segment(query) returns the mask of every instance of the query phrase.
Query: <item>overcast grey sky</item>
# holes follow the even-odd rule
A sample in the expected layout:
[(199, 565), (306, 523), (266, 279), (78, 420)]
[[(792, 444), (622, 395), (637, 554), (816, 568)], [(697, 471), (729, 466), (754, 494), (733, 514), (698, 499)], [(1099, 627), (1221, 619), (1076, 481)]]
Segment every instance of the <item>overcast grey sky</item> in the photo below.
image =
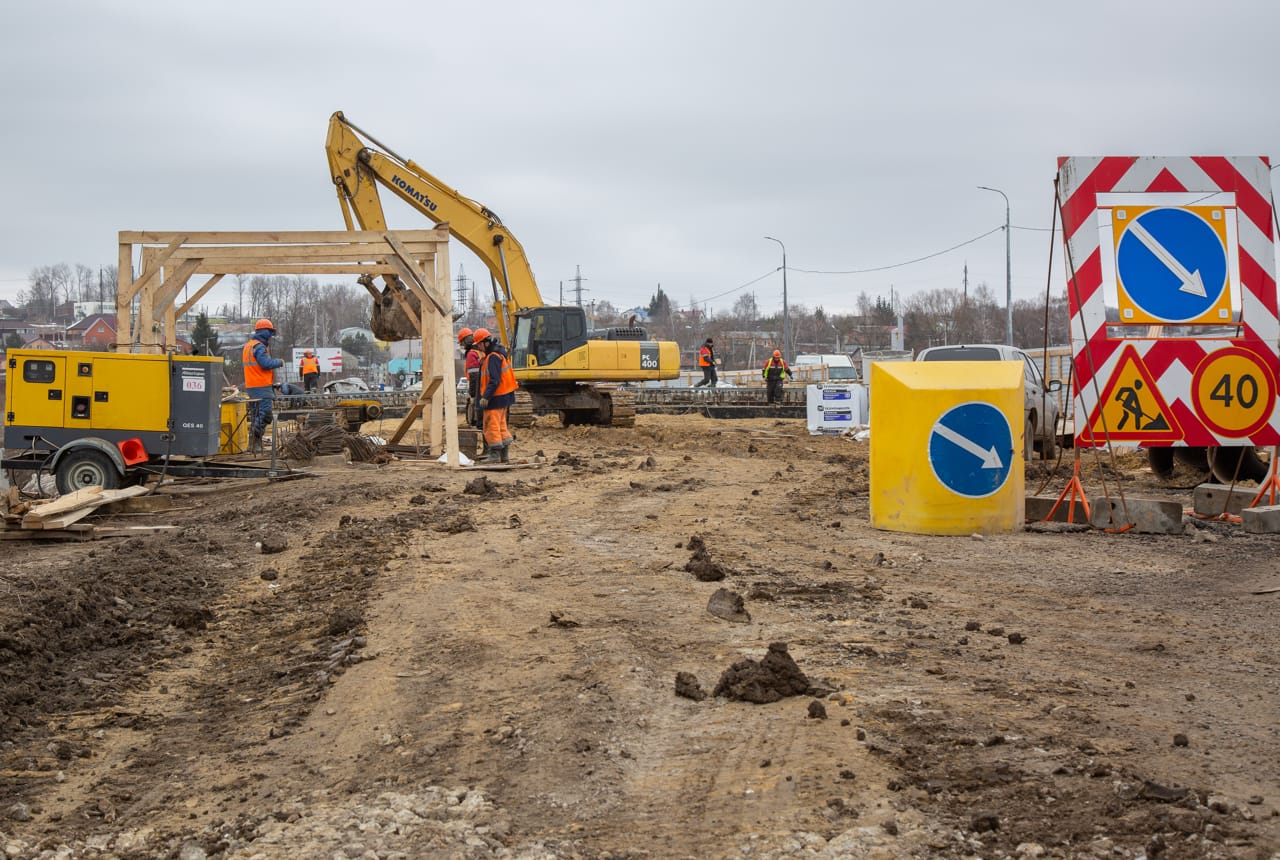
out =
[[(1046, 2), (668, 0), (445, 3), (225, 0), (215, 3), (41, 0), (11, 6), (0, 61), (3, 149), (10, 157), (0, 254), (0, 297), (13, 299), (37, 265), (114, 265), (118, 230), (328, 230), (343, 225), (322, 151), (328, 116), (337, 109), (391, 148), (498, 212), (523, 244), (549, 304), (580, 264), (591, 298), (623, 307), (647, 303), (659, 284), (682, 307), (692, 300), (726, 310), (748, 285), (765, 313), (781, 307), (780, 248), (766, 234), (786, 243), (790, 303), (849, 310), (857, 293), (905, 295), (969, 281), (1005, 294), (1005, 242), (1002, 230), (924, 262), (863, 274), (815, 274), (891, 266), (944, 250), (1004, 225), (1005, 200), (977, 185), (1001, 188), (1011, 200), (1013, 296), (1030, 299), (1064, 283), (1060, 247), (1049, 265), (1054, 173), (1058, 155), (1280, 155), (1280, 116), (1275, 97), (1280, 4), (1267, 0), (1097, 0)], [(488, 285), (484, 267), (454, 242), (451, 268)], [(420, 216), (396, 210), (392, 227), (428, 227)]]

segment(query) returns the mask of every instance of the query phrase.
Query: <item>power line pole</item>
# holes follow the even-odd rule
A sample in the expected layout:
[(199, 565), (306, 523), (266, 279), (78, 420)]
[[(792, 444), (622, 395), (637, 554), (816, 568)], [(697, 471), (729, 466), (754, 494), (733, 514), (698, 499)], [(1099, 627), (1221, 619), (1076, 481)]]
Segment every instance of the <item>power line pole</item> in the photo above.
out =
[(455, 303), (458, 309), (465, 308), (467, 303), (467, 280), (465, 276), (463, 264), (460, 264), (458, 274), (455, 283), (456, 296)]
[(999, 189), (986, 186), (977, 186), (981, 190), (987, 190), (1000, 194), (1006, 202), (1006, 221), (1005, 225), (1006, 243), (1006, 344), (1013, 346), (1012, 313), (1011, 268), (1011, 225), (1010, 216), (1011, 210), (1009, 199), (1005, 193)]
[(575, 300), (575, 304), (579, 307), (583, 307), (583, 293), (585, 289), (581, 284), (588, 279), (581, 276), (580, 265), (575, 267), (575, 277), (569, 280), (575, 284), (573, 289), (576, 295)]

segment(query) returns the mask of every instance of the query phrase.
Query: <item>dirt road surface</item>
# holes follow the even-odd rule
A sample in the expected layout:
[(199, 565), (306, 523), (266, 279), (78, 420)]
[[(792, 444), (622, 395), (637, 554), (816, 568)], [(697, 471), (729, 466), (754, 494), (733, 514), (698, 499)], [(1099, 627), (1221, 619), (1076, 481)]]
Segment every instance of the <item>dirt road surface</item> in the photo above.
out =
[[(430, 464), (316, 468), (310, 477), (270, 484), (175, 485), (173, 510), (128, 519), (128, 524), (176, 524), (173, 534), (73, 543), (0, 542), (0, 853), (9, 858), (836, 858), (1030, 857), (1269, 858), (1280, 849), (1280, 599), (1275, 539), (1219, 522), (1190, 522), (1180, 537), (1032, 528), (1018, 534), (944, 538), (877, 531), (868, 525), (867, 445), (846, 438), (807, 436), (802, 422), (641, 415), (633, 429), (562, 428), (544, 418), (512, 450), (542, 465), (500, 472), (452, 472)], [(1133, 494), (1189, 500), (1194, 479), (1160, 485), (1132, 455), (1109, 474)], [(1026, 486), (1036, 488), (1047, 467), (1031, 464)]]

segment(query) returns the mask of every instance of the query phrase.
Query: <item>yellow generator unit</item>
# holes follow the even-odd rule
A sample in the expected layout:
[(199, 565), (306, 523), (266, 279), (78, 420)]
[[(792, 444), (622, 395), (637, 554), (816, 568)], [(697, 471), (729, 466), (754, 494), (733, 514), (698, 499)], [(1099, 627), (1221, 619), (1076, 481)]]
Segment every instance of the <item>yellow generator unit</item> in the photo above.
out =
[[(120, 486), (126, 474), (148, 461), (173, 456), (207, 457), (219, 453), (222, 367), (221, 357), (148, 355), (70, 351), (12, 350), (7, 354), (8, 376), (5, 409), (5, 446), (9, 449), (24, 449), (26, 468), (50, 469), (57, 477), (61, 493), (94, 484), (110, 488)], [(5, 460), (6, 467), (21, 467), (13, 461)]]

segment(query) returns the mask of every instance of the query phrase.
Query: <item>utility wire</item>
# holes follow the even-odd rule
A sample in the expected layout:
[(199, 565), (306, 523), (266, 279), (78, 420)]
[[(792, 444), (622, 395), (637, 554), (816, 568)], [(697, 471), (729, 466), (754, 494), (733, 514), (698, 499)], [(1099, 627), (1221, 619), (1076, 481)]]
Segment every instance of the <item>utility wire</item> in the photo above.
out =
[(671, 302), (670, 305), (673, 310), (681, 310), (692, 309), (699, 305), (740, 291), (772, 275), (781, 270), (781, 266), (775, 268), (743, 284), (718, 294), (695, 300), (688, 307)]
[(812, 270), (788, 267), (795, 271), (813, 274), (820, 274), (841, 275), (871, 273), (889, 270), (903, 267), (937, 257), (978, 241), (994, 233), (1004, 230), (1004, 224), (996, 227), (970, 239), (945, 249), (920, 257), (911, 260), (884, 266), (863, 269), (836, 271)]
[[(945, 254), (978, 241), (994, 233), (1004, 230), (1004, 225), (1000, 225), (961, 243), (927, 255), (903, 262), (885, 266), (863, 269), (837, 271), (811, 270), (788, 266), (789, 270), (811, 274), (840, 275), (870, 273), (894, 269), (920, 262)], [(776, 268), (739, 286), (715, 295), (695, 300), (691, 307), (738, 292), (780, 271), (781, 267)], [(672, 310), (688, 309), (684, 306), (671, 303)], [(1040, 228), (1016, 228), (1020, 229), (1042, 229)]]

